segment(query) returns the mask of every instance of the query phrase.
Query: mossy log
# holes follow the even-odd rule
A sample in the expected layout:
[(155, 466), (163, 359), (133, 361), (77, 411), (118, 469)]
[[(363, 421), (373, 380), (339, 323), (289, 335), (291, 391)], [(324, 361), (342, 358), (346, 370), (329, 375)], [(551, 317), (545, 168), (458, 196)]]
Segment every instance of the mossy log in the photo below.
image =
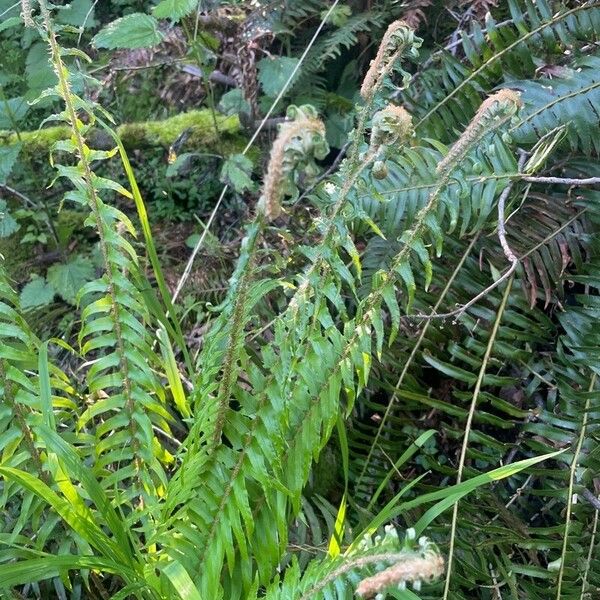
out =
[[(159, 146), (168, 147), (183, 134), (186, 133), (185, 141), (182, 145), (182, 149), (210, 151), (224, 155), (241, 151), (246, 141), (241, 132), (238, 116), (215, 115), (218, 130), (217, 134), (211, 110), (203, 109), (181, 113), (161, 121), (152, 121), (124, 124), (117, 127), (117, 132), (127, 150)], [(20, 132), (20, 140), (23, 145), (22, 152), (32, 155), (49, 152), (55, 142), (70, 137), (70, 129), (66, 126), (54, 126), (32, 131)], [(98, 127), (91, 131), (88, 137), (91, 146), (100, 149), (108, 149), (115, 145), (109, 135)], [(0, 145), (8, 145), (19, 142), (17, 133), (0, 130)]]

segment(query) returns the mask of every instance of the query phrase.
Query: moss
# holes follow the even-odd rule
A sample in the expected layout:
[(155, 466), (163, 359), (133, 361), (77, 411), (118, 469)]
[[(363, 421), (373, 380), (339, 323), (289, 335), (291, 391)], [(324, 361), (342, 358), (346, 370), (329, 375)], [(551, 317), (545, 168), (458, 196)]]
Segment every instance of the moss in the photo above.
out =
[[(126, 148), (131, 149), (156, 146), (168, 147), (185, 132), (190, 131), (184, 147), (191, 150), (211, 150), (221, 154), (239, 152), (244, 146), (246, 140), (240, 132), (240, 125), (237, 116), (216, 115), (219, 136), (216, 134), (211, 111), (206, 109), (184, 112), (162, 121), (148, 121), (121, 125), (116, 129)], [(53, 143), (69, 136), (69, 128), (62, 126), (44, 128), (36, 131), (21, 132), (21, 139), (25, 152), (31, 155), (36, 155), (43, 152), (48, 153)], [(8, 145), (19, 141), (16, 134), (0, 130), (0, 145)], [(99, 130), (93, 134), (99, 147), (104, 147), (108, 141), (105, 134)]]
[(28, 276), (34, 273), (40, 274), (42, 269), (34, 264), (30, 264), (32, 257), (31, 244), (20, 244), (21, 236), (19, 232), (6, 238), (0, 238), (0, 255), (4, 258), (3, 265), (9, 277), (14, 281), (20, 283), (26, 280)]
[[(68, 127), (64, 126), (56, 126), (38, 130), (20, 132), (20, 140), (23, 144), (24, 151), (32, 155), (42, 152), (48, 153), (55, 142), (69, 137), (70, 131)], [(0, 131), (0, 145), (8, 145), (19, 142), (19, 138), (17, 134), (5, 131)]]

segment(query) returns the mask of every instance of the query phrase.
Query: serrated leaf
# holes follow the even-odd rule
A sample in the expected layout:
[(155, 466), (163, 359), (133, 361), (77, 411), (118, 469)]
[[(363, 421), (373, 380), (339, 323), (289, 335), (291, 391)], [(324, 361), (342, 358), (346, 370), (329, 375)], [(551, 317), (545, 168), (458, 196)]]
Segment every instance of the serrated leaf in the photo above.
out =
[(250, 113), (250, 106), (247, 100), (244, 98), (242, 90), (236, 88), (224, 93), (219, 102), (218, 107), (220, 112), (226, 115), (236, 115), (241, 113), (248, 114)]
[(93, 279), (95, 274), (93, 265), (90, 259), (86, 257), (78, 256), (68, 262), (54, 265), (48, 270), (47, 278), (49, 283), (53, 285), (59, 295), (67, 302), (74, 304), (77, 294), (84, 284)]
[(57, 13), (56, 18), (58, 22), (70, 25), (77, 27), (90, 28), (96, 25), (97, 22), (94, 18), (94, 3), (90, 0), (72, 0), (69, 5), (65, 7)]
[(276, 58), (264, 58), (258, 62), (258, 66), (259, 74), (258, 78), (264, 92), (267, 96), (274, 97), (278, 95), (284, 86), (299, 62), (299, 59), (290, 57), (280, 57)]
[(0, 239), (5, 238), (11, 235), (18, 230), (20, 226), (10, 213), (6, 201), (0, 199)]
[(163, 36), (159, 29), (157, 20), (152, 16), (141, 13), (134, 13), (118, 19), (110, 23), (98, 32), (92, 40), (92, 44), (97, 48), (115, 49), (120, 48), (134, 49), (155, 46), (162, 40)]
[(18, 143), (7, 146), (0, 146), (0, 185), (5, 183), (13, 168), (21, 148), (22, 144)]
[(4, 31), (5, 30), (18, 25), (22, 23), (22, 19), (21, 18), (17, 16), (13, 16), (8, 18), (1, 23), (0, 24), (0, 32)]
[(23, 309), (34, 308), (45, 306), (52, 302), (56, 293), (54, 286), (46, 281), (44, 278), (36, 276), (30, 282), (25, 285), (20, 294), (20, 304)]
[(233, 154), (225, 162), (221, 170), (220, 179), (223, 183), (230, 184), (239, 194), (246, 190), (250, 190), (254, 188), (254, 183), (251, 178), (253, 163), (249, 158), (241, 154)]
[(154, 16), (159, 19), (165, 19), (167, 18), (175, 22), (179, 21), (182, 17), (186, 16), (196, 9), (199, 0), (162, 0), (152, 11)]
[(24, 118), (29, 109), (29, 106), (25, 98), (21, 97), (16, 97), (0, 102), (0, 129), (12, 129), (15, 123), (17, 123)]
[(33, 90), (40, 91), (55, 86), (57, 82), (57, 78), (50, 63), (46, 44), (42, 43), (36, 43), (30, 49), (27, 55), (25, 71), (29, 88)]

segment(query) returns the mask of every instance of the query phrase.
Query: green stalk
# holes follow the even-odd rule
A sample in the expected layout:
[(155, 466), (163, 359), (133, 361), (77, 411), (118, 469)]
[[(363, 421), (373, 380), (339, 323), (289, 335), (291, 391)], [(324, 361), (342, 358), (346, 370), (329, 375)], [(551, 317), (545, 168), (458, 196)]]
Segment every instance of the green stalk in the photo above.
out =
[[(501, 303), (498, 309), (495, 321), (493, 326), (480, 369), (470, 406), (465, 429), (459, 462), (456, 485), (461, 484), (470, 433), (477, 403), (487, 368), (508, 300), (512, 286), (513, 280), (512, 276), (508, 281)], [(453, 514), (451, 523), (450, 546), (448, 554), (445, 584), (443, 595), (443, 600), (447, 600), (451, 578), (458, 516), (458, 501), (453, 506)]]

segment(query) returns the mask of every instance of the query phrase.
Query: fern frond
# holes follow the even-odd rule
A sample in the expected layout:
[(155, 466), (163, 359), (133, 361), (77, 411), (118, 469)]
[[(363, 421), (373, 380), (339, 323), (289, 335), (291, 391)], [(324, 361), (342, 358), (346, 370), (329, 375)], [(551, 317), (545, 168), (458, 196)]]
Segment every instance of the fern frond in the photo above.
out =
[(584, 154), (598, 153), (600, 149), (598, 140), (600, 136), (600, 116), (597, 108), (600, 104), (600, 79), (597, 72), (600, 67), (600, 58), (590, 56), (576, 62), (572, 68), (564, 68), (559, 76), (551, 79), (545, 78), (534, 81), (517, 81), (512, 85), (521, 92), (525, 106), (521, 114), (521, 121), (512, 132), (517, 142), (526, 145), (532, 145), (539, 138), (563, 124), (567, 126), (567, 139), (572, 151), (579, 151)]
[[(147, 328), (149, 317), (146, 307), (137, 299), (136, 281), (138, 269), (136, 253), (124, 234), (134, 235), (135, 231), (129, 219), (120, 211), (104, 202), (100, 195), (106, 190), (114, 190), (130, 198), (131, 194), (115, 182), (98, 176), (92, 171), (91, 162), (108, 158), (114, 153), (90, 149), (85, 138), (86, 132), (94, 122), (92, 107), (73, 93), (49, 11), (42, 1), (41, 6), (45, 31), (58, 80), (54, 93), (62, 99), (65, 109), (61, 116), (71, 129), (72, 138), (55, 144), (55, 149), (75, 155), (78, 163), (74, 166), (56, 165), (59, 175), (70, 180), (76, 189), (66, 194), (66, 198), (90, 209), (91, 213), (86, 223), (96, 228), (105, 272), (101, 279), (86, 285), (78, 294), (89, 301), (82, 314), (83, 326), (79, 336), (84, 354), (94, 353), (93, 363), (87, 373), (89, 393), (96, 397), (96, 402), (80, 418), (79, 427), (84, 427), (90, 419), (106, 418), (105, 422), (96, 428), (97, 443), (95, 450), (101, 468), (112, 465), (117, 468), (103, 483), (109, 487), (120, 486), (124, 480), (135, 482), (129, 493), (140, 496), (143, 503), (156, 501), (156, 485), (166, 483), (163, 470), (157, 458), (157, 444), (153, 432), (153, 423), (165, 430), (169, 429), (170, 414), (164, 406), (164, 392), (150, 365), (153, 359)], [(78, 109), (86, 113), (90, 122), (85, 126), (77, 115)]]
[(510, 79), (534, 78), (536, 71), (536, 65), (532, 58), (541, 52), (559, 56), (564, 50), (582, 46), (600, 35), (600, 8), (593, 3), (586, 3), (554, 13), (546, 0), (528, 5), (525, 12), (521, 10), (517, 2), (509, 2), (513, 20), (498, 27), (492, 19), (488, 20), (485, 35), (476, 23), (471, 36), (463, 35), (462, 42), (466, 57), (471, 64), (466, 65), (448, 53), (443, 53), (439, 70), (430, 69), (419, 75), (409, 90), (403, 93), (404, 103), (419, 120), (416, 124), (417, 132), (424, 137), (434, 137), (445, 143), (452, 138), (455, 130), (461, 130), (477, 109), (481, 92), (488, 92), (500, 85), (510, 85)]

